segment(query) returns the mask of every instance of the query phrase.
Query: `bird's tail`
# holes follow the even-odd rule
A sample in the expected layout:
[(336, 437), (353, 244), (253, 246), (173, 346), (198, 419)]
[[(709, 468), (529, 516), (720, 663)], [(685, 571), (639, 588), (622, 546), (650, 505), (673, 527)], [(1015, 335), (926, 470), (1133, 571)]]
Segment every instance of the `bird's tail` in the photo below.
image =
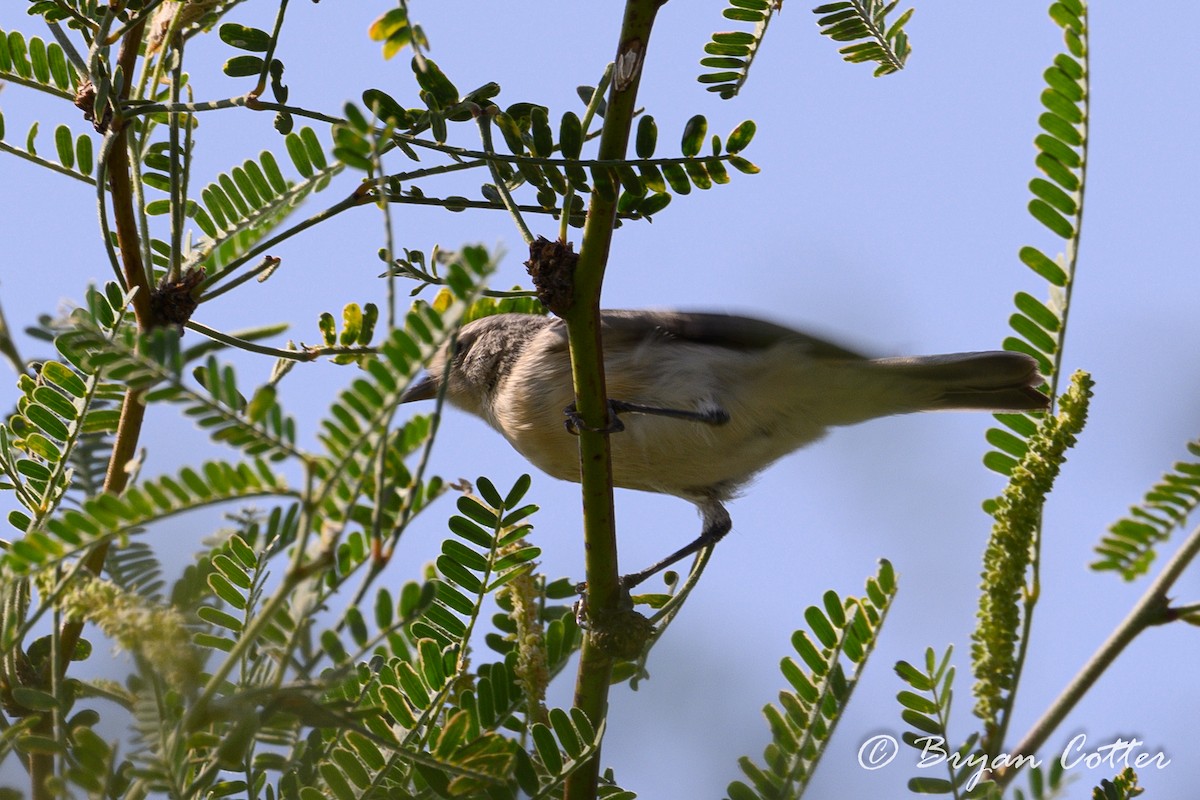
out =
[(907, 381), (923, 385), (930, 390), (924, 408), (915, 410), (968, 410), (1023, 411), (1045, 410), (1049, 405), (1049, 397), (1037, 387), (1045, 383), (1034, 359), (1026, 355), (1012, 352), (990, 351), (914, 357), (877, 359), (868, 363), (896, 373)]

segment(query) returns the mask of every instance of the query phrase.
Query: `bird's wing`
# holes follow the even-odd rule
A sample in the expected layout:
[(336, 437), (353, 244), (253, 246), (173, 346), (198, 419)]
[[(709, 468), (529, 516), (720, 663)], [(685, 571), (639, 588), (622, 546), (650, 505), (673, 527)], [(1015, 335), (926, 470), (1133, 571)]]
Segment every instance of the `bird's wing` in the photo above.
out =
[(814, 358), (836, 360), (865, 360), (865, 356), (832, 343), (773, 323), (753, 318), (715, 313), (659, 311), (614, 311), (602, 311), (603, 333), (606, 347), (626, 343), (632, 345), (653, 337), (665, 337), (736, 350), (753, 350), (764, 349), (785, 341), (803, 345)]

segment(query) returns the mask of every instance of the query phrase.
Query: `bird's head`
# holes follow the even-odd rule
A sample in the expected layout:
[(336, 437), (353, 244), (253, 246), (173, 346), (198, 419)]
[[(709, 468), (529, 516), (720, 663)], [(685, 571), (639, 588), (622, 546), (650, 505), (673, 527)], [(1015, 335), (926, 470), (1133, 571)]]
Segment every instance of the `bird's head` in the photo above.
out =
[(498, 314), (475, 320), (463, 326), (455, 339), (439, 348), (429, 362), (424, 376), (405, 390), (400, 399), (402, 403), (436, 398), (446, 382), (446, 397), (453, 405), (480, 416), (486, 416), (485, 411), (492, 403), (497, 388), (510, 371), (513, 364), (532, 337), (551, 321), (545, 317), (522, 314)]

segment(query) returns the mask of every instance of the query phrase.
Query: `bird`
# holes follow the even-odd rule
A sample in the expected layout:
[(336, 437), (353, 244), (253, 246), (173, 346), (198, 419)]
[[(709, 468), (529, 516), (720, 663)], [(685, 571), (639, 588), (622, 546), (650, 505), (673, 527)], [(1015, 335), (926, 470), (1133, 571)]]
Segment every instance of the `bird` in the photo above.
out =
[[(774, 461), (821, 438), (828, 429), (892, 415), (935, 410), (1043, 411), (1050, 406), (1036, 360), (1020, 352), (992, 351), (874, 359), (820, 338), (761, 319), (723, 313), (647, 310), (601, 311), (601, 334), (609, 409), (613, 486), (676, 496), (695, 504), (703, 520), (697, 539), (644, 570), (621, 577), (626, 589), (724, 537), (733, 525), (725, 504)], [(432, 356), (423, 375), (402, 393), (400, 403), (434, 399), (444, 390), (447, 402), (484, 420), (538, 469), (556, 478), (579, 483), (578, 428), (566, 325), (559, 317), (503, 313), (472, 320)]]

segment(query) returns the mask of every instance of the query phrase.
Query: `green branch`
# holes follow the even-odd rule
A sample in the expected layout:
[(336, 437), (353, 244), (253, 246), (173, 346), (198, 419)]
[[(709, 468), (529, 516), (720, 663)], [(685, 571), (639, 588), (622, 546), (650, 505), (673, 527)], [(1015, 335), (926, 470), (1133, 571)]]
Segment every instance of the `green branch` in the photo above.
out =
[(407, 144), (443, 153), (457, 158), (478, 160), (479, 162), (492, 161), (539, 166), (617, 167), (625, 165), (652, 166), (677, 165), (683, 166), (689, 163), (717, 161), (732, 161), (739, 158), (739, 153), (726, 153), (714, 155), (627, 159), (624, 152), (617, 158), (611, 157), (603, 148), (603, 135), (601, 139), (601, 149), (596, 159), (577, 159), (542, 157), (527, 155), (511, 155), (486, 150), (479, 151), (420, 139), (401, 134), (395, 134)]
[[(609, 423), (600, 328), (600, 297), (616, 216), (616, 193), (593, 192), (574, 278), (573, 306), (562, 315), (567, 327), (577, 410), (585, 426), (579, 435), (584, 523), (588, 607), (599, 616), (617, 611), (624, 593), (619, 581), (612, 493), (612, 469), (608, 435), (598, 432)], [(625, 158), (646, 49), (660, 0), (627, 0), (598, 154), (601, 160), (620, 160)], [(593, 635), (584, 639), (577, 675), (574, 703), (597, 726), (606, 716), (609, 684), (614, 658), (600, 649)], [(567, 780), (566, 800), (584, 800), (596, 797), (599, 772), (599, 752)]]
[(234, 278), (218, 288), (212, 288), (219, 282), (230, 276), (237, 268), (289, 238), (347, 210), (370, 202), (370, 194), (357, 191), (346, 198), (280, 233), (261, 242), (233, 261), (219, 272), (207, 278), (201, 286), (201, 295), (198, 302), (202, 304), (227, 292), (269, 270), (274, 271), (279, 265), (278, 261), (266, 259), (253, 268)]
[[(1178, 612), (1170, 608), (1168, 594), (1182, 573), (1200, 553), (1200, 527), (1193, 530), (1186, 541), (1134, 607), (1012, 751), (1016, 755), (1032, 754), (1044, 745), (1048, 738), (1105, 671), (1137, 636), (1149, 627), (1173, 620)], [(1001, 787), (1008, 785), (1019, 770), (1006, 768), (997, 771), (996, 780)]]
[(0, 140), (0, 152), (5, 152), (26, 160), (43, 167), (91, 185), (96, 185), (95, 179), (55, 162), (49, 160), (20, 148), (15, 147)]
[[(1038, 119), (1044, 131), (1034, 141), (1040, 151), (1035, 163), (1057, 186), (1039, 178), (1029, 184), (1035, 198), (1028, 204), (1031, 215), (1055, 234), (1067, 239), (1060, 266), (1030, 247), (1023, 248), (1019, 258), (1063, 292), (1051, 311), (1030, 298), (1017, 297), (1018, 313), (1010, 317), (1010, 325), (1025, 338), (1007, 337), (1003, 347), (1037, 357), (1048, 377), (1052, 411), (1061, 386), (1064, 347), (1076, 274), (1083, 218), (1088, 159), (1088, 130), (1090, 87), (1090, 67), (1085, 5), (1076, 3), (1080, 16), (1062, 7), (1067, 16), (1051, 16), (1063, 29), (1068, 53), (1060, 53), (1046, 74), (1048, 85), (1041, 98), (1048, 111)], [(995, 754), (1003, 746), (1028, 653), (1034, 611), (1040, 596), (1042, 525), (1040, 514), (1031, 531), (1028, 585), (1025, 589), (1020, 623), (1017, 643), (1006, 700), (993, 719), (986, 719), (991, 726), (984, 743), (985, 752)], [(1037, 346), (1043, 336), (1050, 341), (1049, 359)], [(1050, 330), (1041, 330), (1042, 323), (1053, 321)]]
[(283, 112), (296, 116), (331, 124), (345, 124), (345, 119), (287, 104), (262, 101), (250, 94), (217, 100), (196, 102), (157, 102), (141, 101), (129, 104), (124, 110), (126, 116), (139, 116), (160, 113), (195, 113), (232, 108), (243, 107), (258, 111), (268, 111)]
[(533, 244), (535, 238), (519, 212), (518, 208), (511, 195), (506, 181), (499, 171), (494, 149), (492, 144), (491, 119), (489, 111), (481, 110), (475, 110), (475, 116), (479, 126), (481, 140), (484, 147), (484, 151), (487, 156), (486, 160), (492, 175), (497, 190), (505, 207), (520, 231), (524, 242), (528, 245)]

